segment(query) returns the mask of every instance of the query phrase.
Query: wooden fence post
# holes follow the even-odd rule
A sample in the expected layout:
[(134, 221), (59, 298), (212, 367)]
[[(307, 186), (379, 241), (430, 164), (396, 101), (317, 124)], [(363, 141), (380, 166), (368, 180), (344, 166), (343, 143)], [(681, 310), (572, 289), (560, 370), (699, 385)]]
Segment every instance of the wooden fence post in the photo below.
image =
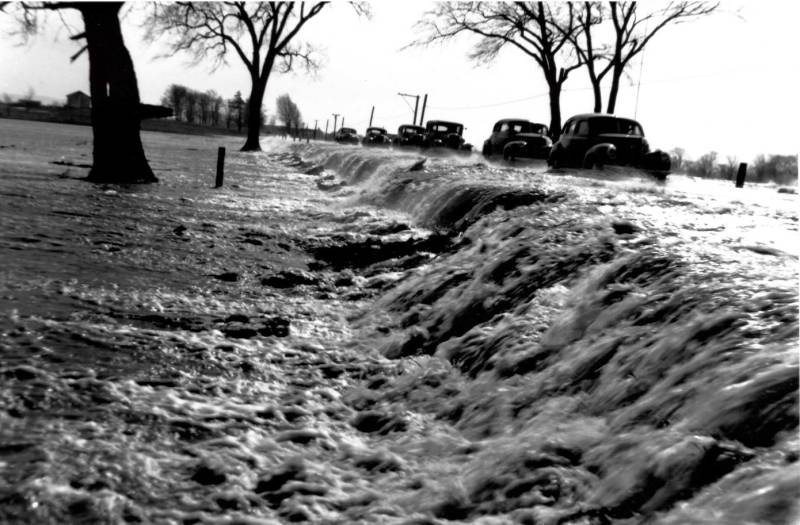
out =
[(218, 150), (217, 166), (216, 175), (216, 182), (215, 187), (217, 188), (222, 187), (223, 183), (224, 175), (224, 171), (225, 147), (219, 147)]
[(746, 175), (747, 167), (747, 163), (740, 163), (736, 179), (736, 188), (742, 188), (744, 185)]

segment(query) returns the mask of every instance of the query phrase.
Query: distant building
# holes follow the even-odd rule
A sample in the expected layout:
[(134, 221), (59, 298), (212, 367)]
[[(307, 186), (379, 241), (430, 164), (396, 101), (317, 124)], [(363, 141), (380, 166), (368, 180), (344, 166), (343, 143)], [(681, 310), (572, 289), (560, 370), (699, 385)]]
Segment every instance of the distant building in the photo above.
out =
[(67, 100), (66, 107), (80, 109), (87, 109), (91, 107), (91, 97), (85, 93), (81, 91), (77, 91), (67, 95)]

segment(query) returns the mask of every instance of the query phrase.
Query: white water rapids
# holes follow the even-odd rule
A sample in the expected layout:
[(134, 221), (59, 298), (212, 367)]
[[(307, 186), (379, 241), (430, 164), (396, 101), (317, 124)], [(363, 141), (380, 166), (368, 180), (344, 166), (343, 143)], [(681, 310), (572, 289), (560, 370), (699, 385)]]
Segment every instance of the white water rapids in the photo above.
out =
[[(664, 184), (632, 172), (548, 172), (543, 164), (488, 164), (478, 156), (431, 156), (420, 167), (421, 152), (264, 140), (264, 153), (239, 153), (238, 139), (143, 133), (146, 151), (161, 183), (143, 187), (98, 186), (81, 181), (92, 147), (89, 127), (0, 120), (0, 523), (308, 523), (789, 524), (798, 520), (798, 197), (764, 184), (734, 189), (732, 183), (670, 176)], [(217, 145), (228, 146), (225, 187), (211, 188)]]

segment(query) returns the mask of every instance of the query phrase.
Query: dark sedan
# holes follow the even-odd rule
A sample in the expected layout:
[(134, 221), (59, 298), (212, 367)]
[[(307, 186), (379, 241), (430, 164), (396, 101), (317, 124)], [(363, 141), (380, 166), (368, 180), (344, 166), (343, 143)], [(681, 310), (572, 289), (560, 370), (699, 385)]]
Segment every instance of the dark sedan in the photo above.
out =
[(437, 120), (431, 120), (426, 123), (424, 143), (424, 147), (433, 147), (446, 148), (464, 151), (470, 151), (473, 146), (466, 144), (462, 135), (464, 127), (461, 123)]
[(351, 128), (341, 127), (334, 135), (334, 140), (337, 142), (342, 143), (359, 144), (359, 139), (357, 133), (355, 129)]
[(670, 171), (671, 163), (669, 155), (661, 150), (651, 151), (641, 125), (634, 120), (605, 114), (582, 114), (571, 117), (565, 124), (560, 138), (553, 146), (547, 163), (554, 168), (565, 167), (580, 167), (590, 169), (594, 168), (601, 169), (606, 165), (630, 166), (642, 169), (659, 178), (665, 178)]
[(406, 125), (400, 125), (397, 131), (397, 135), (394, 139), (394, 144), (397, 146), (422, 146), (424, 141), (425, 128), (421, 126), (404, 124)]
[(491, 136), (483, 143), (482, 154), (487, 157), (501, 154), (504, 159), (527, 158), (547, 159), (552, 145), (547, 126), (522, 119), (504, 119), (499, 121), (494, 125)]
[(368, 127), (362, 141), (362, 145), (367, 146), (387, 146), (391, 144), (391, 140), (385, 128), (377, 127)]

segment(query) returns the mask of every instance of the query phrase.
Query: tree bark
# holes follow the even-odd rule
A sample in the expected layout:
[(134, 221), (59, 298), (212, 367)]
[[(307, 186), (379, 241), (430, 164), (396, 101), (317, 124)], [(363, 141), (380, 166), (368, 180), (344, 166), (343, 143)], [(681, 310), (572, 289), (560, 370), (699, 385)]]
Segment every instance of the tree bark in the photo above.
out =
[(560, 101), (561, 85), (557, 82), (549, 86), (549, 97), (550, 113), (551, 117), (550, 122), (550, 134), (553, 141), (555, 141), (559, 138), (561, 131), (561, 118)]
[(606, 113), (611, 114), (615, 112), (616, 101), (619, 90), (620, 79), (622, 74), (623, 68), (619, 68), (619, 69), (615, 67), (612, 73), (611, 85), (608, 97), (608, 102), (607, 106)]
[(266, 87), (266, 82), (262, 83), (261, 79), (257, 77), (253, 79), (248, 107), (247, 122), (247, 139), (240, 151), (261, 151), (260, 143), (261, 119), (261, 109)]
[(78, 6), (84, 21), (90, 67), (90, 88), (92, 101), (91, 118), (93, 130), (93, 164), (88, 177), (90, 181), (108, 183), (135, 183), (158, 182), (146, 159), (140, 137), (140, 101), (137, 81), (132, 60), (125, 46), (118, 17), (122, 3), (85, 3)]

